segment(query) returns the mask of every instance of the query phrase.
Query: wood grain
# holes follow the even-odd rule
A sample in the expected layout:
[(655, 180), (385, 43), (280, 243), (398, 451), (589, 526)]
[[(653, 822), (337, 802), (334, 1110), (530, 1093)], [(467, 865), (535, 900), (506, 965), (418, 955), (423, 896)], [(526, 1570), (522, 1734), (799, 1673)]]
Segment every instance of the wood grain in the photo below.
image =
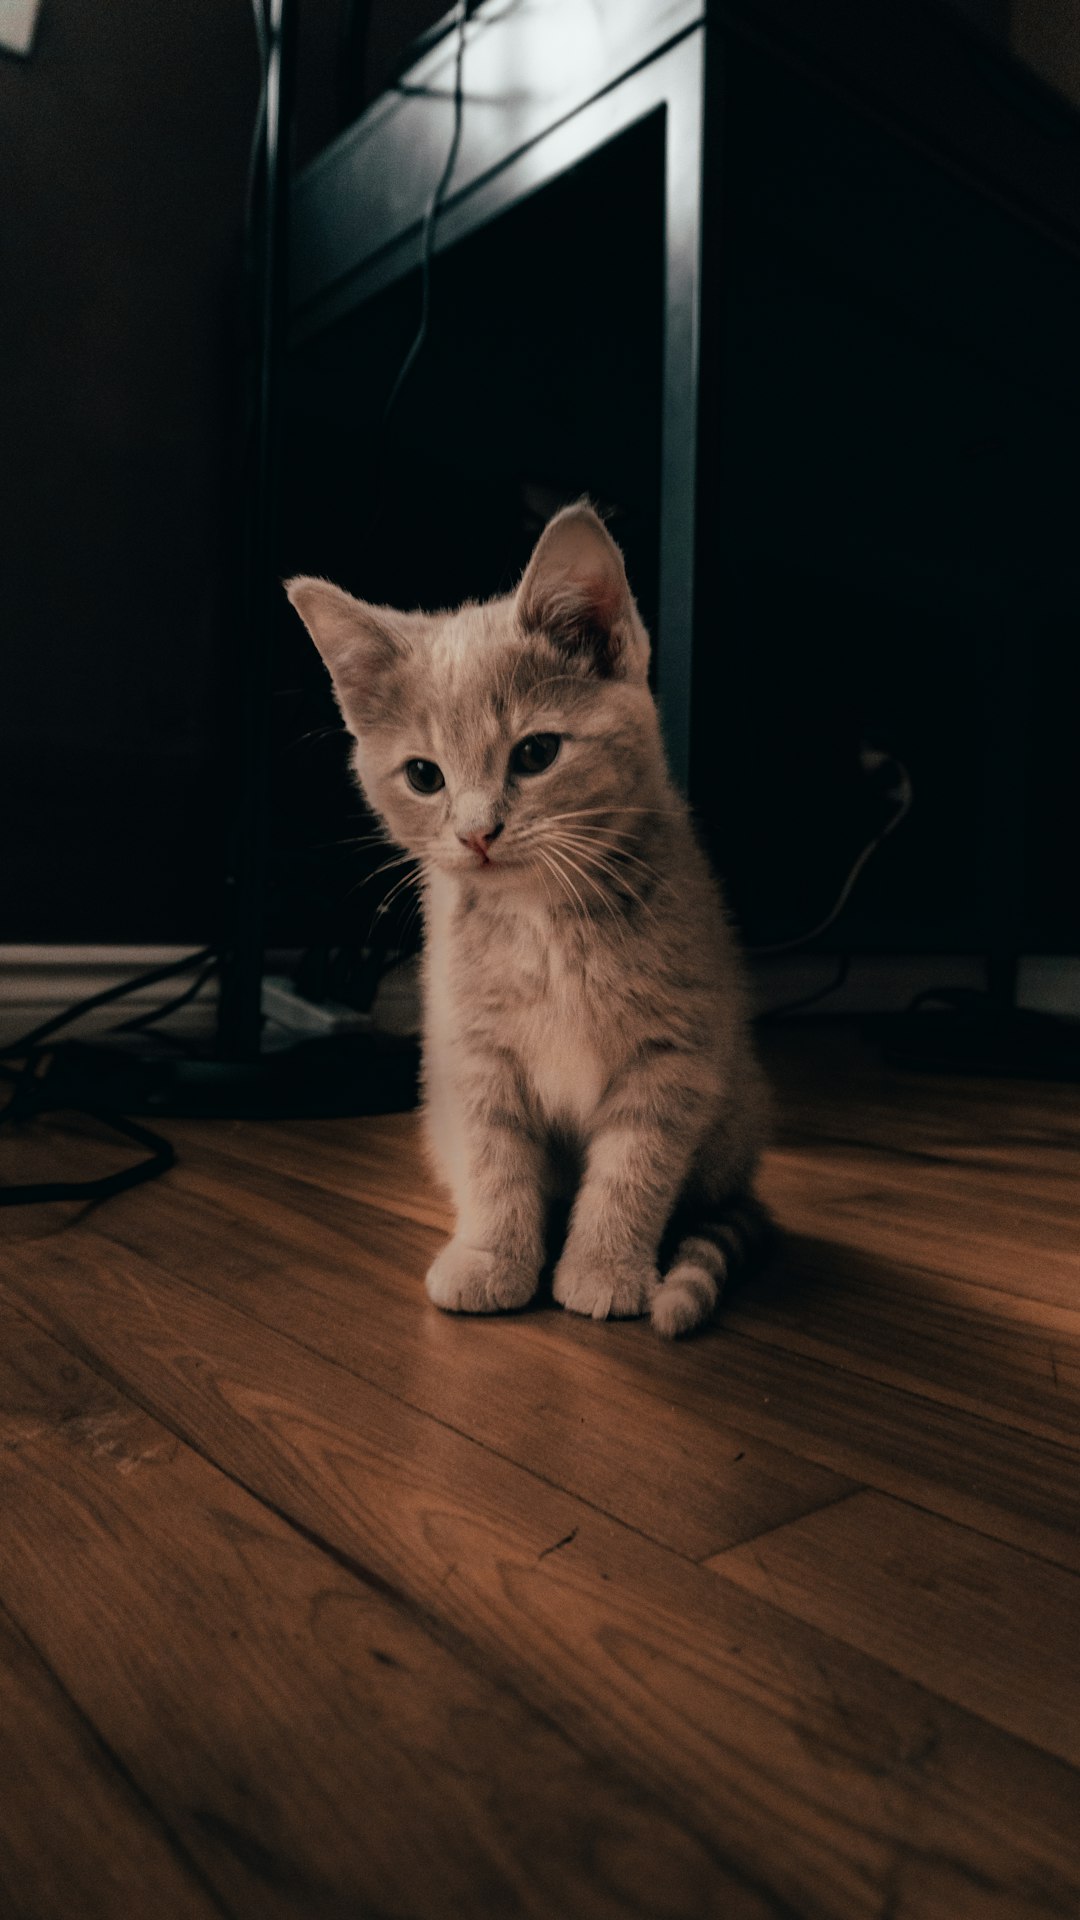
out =
[[(845, 1354), (843, 1367), (782, 1349), (774, 1355), (732, 1333), (733, 1310), (708, 1337), (671, 1350), (638, 1324), (598, 1329), (551, 1310), (479, 1325), (446, 1319), (427, 1305), (418, 1282), (438, 1236), (280, 1174), (270, 1195), (254, 1169), (231, 1165), (224, 1180), (211, 1148), (191, 1142), (179, 1181), (200, 1203), (194, 1207), (180, 1195), (160, 1220), (119, 1202), (100, 1227), (117, 1244), (129, 1241), (168, 1270), (219, 1289), (213, 1243), (230, 1241), (224, 1209), (241, 1219), (249, 1283), (240, 1296), (254, 1316), (298, 1334), (305, 1342), (515, 1459), (535, 1464), (537, 1430), (562, 1485), (697, 1558), (780, 1522), (783, 1500), (814, 1506), (861, 1482), (900, 1495), (1066, 1565), (1080, 1568), (1080, 1482), (1074, 1449), (1027, 1436), (866, 1378)], [(652, 1432), (660, 1408), (689, 1444), (683, 1460), (703, 1457), (689, 1443), (695, 1434), (711, 1434), (710, 1476), (681, 1474)], [(580, 1443), (581, 1409), (597, 1397), (612, 1410), (598, 1446)], [(650, 1441), (643, 1455), (638, 1432), (647, 1406)], [(781, 1483), (765, 1496), (760, 1473)], [(760, 1332), (750, 1310), (742, 1325)]]
[[(0, 1611), (0, 1876), (0, 1913), (23, 1920), (53, 1920), (70, 1910), (77, 1889), (80, 1920), (117, 1920), (118, 1915), (160, 1912), (180, 1920), (216, 1920), (223, 1908), (174, 1833), (146, 1801), (122, 1765), (9, 1618)], [(102, 1835), (110, 1836), (107, 1853), (101, 1847)]]
[[(651, 1889), (675, 1884), (704, 1913), (722, 1896), (740, 1916), (763, 1910), (638, 1790), (580, 1754), (541, 1717), (524, 1712), (510, 1691), (439, 1641), (371, 1570), (338, 1562), (52, 1340), (0, 1305), (0, 1402), (5, 1410), (0, 1489), (5, 1518), (4, 1605), (74, 1701), (230, 1914), (331, 1916), (402, 1911), (422, 1891), (430, 1912), (548, 1914), (557, 1897), (609, 1916), (657, 1910)], [(48, 1844), (48, 1805), (41, 1805), (31, 1858)], [(408, 1808), (409, 1847), (396, 1813)]]
[[(1080, 1569), (1080, 1442), (1076, 1420), (1080, 1130), (1071, 1090), (910, 1079), (883, 1070), (855, 1036), (830, 1029), (769, 1040), (782, 1129), (764, 1183), (790, 1234), (783, 1260), (731, 1300), (708, 1335), (672, 1348), (639, 1323), (597, 1328), (543, 1303), (522, 1315), (482, 1322), (438, 1315), (420, 1281), (450, 1216), (420, 1157), (415, 1117), (273, 1125), (168, 1123), (182, 1154), (175, 1174), (91, 1211), (60, 1207), (0, 1220), (0, 1708), (21, 1733), (0, 1814), (2, 1920), (222, 1914), (440, 1920), (445, 1914), (654, 1915), (665, 1920), (1073, 1920), (1080, 1909), (1080, 1685), (1074, 1624)], [(51, 1140), (74, 1161), (109, 1149), (58, 1118), (34, 1144), (36, 1172)]]
[[(86, 1344), (99, 1368), (124, 1372), (134, 1399), (153, 1396), (167, 1427), (185, 1421), (184, 1440), (200, 1453), (229, 1458), (243, 1483), (450, 1629), (508, 1677), (516, 1694), (564, 1729), (575, 1746), (599, 1754), (662, 1802), (747, 1894), (765, 1878), (788, 1912), (812, 1914), (827, 1861), (835, 1912), (876, 1914), (916, 1802), (934, 1837), (936, 1863), (919, 1881), (924, 1913), (944, 1916), (983, 1882), (991, 1858), (997, 1892), (1012, 1898), (1020, 1884), (1048, 1889), (1047, 1866), (1065, 1856), (1080, 1876), (1080, 1844), (1071, 1856), (1072, 1776), (890, 1673), (789, 1619), (778, 1636), (776, 1611), (601, 1516), (458, 1434), (335, 1369), (206, 1295), (121, 1252), (89, 1272), (51, 1245), (34, 1288), (67, 1345)], [(1010, 1781), (1012, 1820), (998, 1807), (993, 1849), (984, 1816), (985, 1771), (997, 1767)], [(775, 1832), (785, 1833), (784, 1859), (771, 1862)], [(920, 1757), (928, 1746), (935, 1756), (932, 1782)]]
[[(953, 1275), (928, 1273), (881, 1254), (874, 1258), (838, 1240), (790, 1234), (769, 1275), (742, 1300), (729, 1303), (727, 1324), (769, 1344), (861, 1372), (867, 1377), (1022, 1432), (1067, 1445), (1080, 1428), (1080, 1308), (1034, 1307), (1025, 1297), (1020, 1312), (1004, 1290), (976, 1291)], [(1080, 1299), (1080, 1256), (1071, 1256), (1074, 1297)]]
[(1036, 1746), (1080, 1768), (1080, 1577), (991, 1539), (872, 1492), (863, 1492), (746, 1545), (716, 1556), (708, 1563), (716, 1573), (886, 1662), (892, 1668)]
[[(396, 1217), (382, 1217), (279, 1176), (274, 1193), (232, 1167), (225, 1178), (206, 1153), (192, 1153), (178, 1184), (184, 1191), (164, 1199), (152, 1220), (133, 1208), (117, 1209), (99, 1228), (113, 1243), (136, 1250), (176, 1277), (195, 1276), (200, 1285), (451, 1425), (483, 1440), (486, 1445), (695, 1559), (836, 1497), (853, 1483), (753, 1436), (726, 1420), (716, 1401), (699, 1413), (671, 1400), (650, 1409), (649, 1445), (643, 1451), (638, 1434), (639, 1389), (610, 1364), (610, 1341), (576, 1338), (562, 1313), (553, 1309), (471, 1323), (445, 1318), (428, 1305), (419, 1281), (439, 1238)], [(210, 1247), (225, 1235), (227, 1216), (243, 1218), (250, 1276), (220, 1274)], [(605, 1329), (640, 1344), (647, 1327)], [(537, 1459), (537, 1432), (544, 1435), (543, 1461)]]

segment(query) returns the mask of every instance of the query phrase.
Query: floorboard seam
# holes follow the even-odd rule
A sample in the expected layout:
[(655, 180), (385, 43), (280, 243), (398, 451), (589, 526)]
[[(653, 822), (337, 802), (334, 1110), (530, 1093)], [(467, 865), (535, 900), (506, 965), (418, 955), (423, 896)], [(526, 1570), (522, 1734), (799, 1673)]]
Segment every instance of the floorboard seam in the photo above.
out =
[(1000, 1435), (1006, 1435), (1056, 1448), (1071, 1460), (1080, 1455), (1080, 1441), (1074, 1443), (1069, 1434), (1056, 1430), (1043, 1432), (1005, 1420), (999, 1420), (934, 1393), (920, 1393), (916, 1389), (865, 1371), (856, 1361), (830, 1362), (814, 1354), (763, 1338), (745, 1327), (728, 1323), (726, 1330), (729, 1336), (765, 1349), (775, 1356), (794, 1358), (827, 1374), (841, 1373), (846, 1378), (899, 1395), (919, 1406), (928, 1404)]
[[(969, 1521), (956, 1519), (914, 1498), (868, 1484), (852, 1491), (867, 1493), (924, 1515), (929, 1519), (1033, 1560), (1041, 1566), (1048, 1566), (1074, 1580), (1078, 1586), (1078, 1602), (1077, 1617), (1080, 1622), (1080, 1571), (1074, 1566), (1011, 1540), (1007, 1540)], [(738, 1544), (753, 1544), (781, 1528), (776, 1528), (754, 1537), (753, 1541)], [(812, 1518), (816, 1512), (825, 1511), (823, 1507), (810, 1511), (804, 1518)], [(785, 1525), (798, 1524), (796, 1521), (781, 1523)], [(839, 1500), (825, 1505), (841, 1504)], [(1036, 1522), (1047, 1527), (1047, 1522)]]
[[(656, 1802), (675, 1825), (691, 1836), (717, 1864), (752, 1888), (758, 1884), (732, 1858), (718, 1851), (715, 1840), (684, 1804), (661, 1798), (647, 1776), (630, 1772), (607, 1753), (586, 1744), (500, 1670), (494, 1670), (489, 1656), (458, 1628), (364, 1565), (213, 1457), (175, 1422), (149, 1404), (142, 1395), (130, 1388), (108, 1363), (97, 1359), (73, 1329), (60, 1327), (51, 1319), (44, 1329), (17, 1297), (12, 1304), (29, 1325), (37, 1327), (195, 1455), (311, 1547), (349, 1575), (396, 1606), (446, 1652), (562, 1740), (575, 1753), (592, 1766), (602, 1759), (611, 1774), (633, 1798)], [(0, 1279), (0, 1296), (12, 1294), (12, 1282)], [(224, 1920), (248, 1920), (223, 1908)], [(662, 1552), (675, 1552), (649, 1540)]]
[[(788, 1517), (739, 1540), (730, 1542), (727, 1546), (714, 1548), (696, 1563), (705, 1567), (707, 1562), (758, 1544), (762, 1541), (844, 1503), (860, 1494), (879, 1491), (862, 1483), (847, 1488), (798, 1514)], [(714, 1567), (709, 1567), (708, 1571), (715, 1571)]]
[[(263, 1318), (246, 1303), (230, 1301), (222, 1303), (221, 1297), (193, 1276), (181, 1282), (163, 1269), (157, 1268), (167, 1283), (187, 1285), (210, 1301), (227, 1306), (267, 1332), (293, 1345), (313, 1359), (342, 1373), (445, 1431), (451, 1433), (553, 1491), (576, 1502), (591, 1512), (692, 1565), (699, 1564), (694, 1555), (663, 1540), (575, 1491), (550, 1478), (534, 1465), (524, 1463), (496, 1448), (489, 1442), (403, 1395), (390, 1386), (307, 1341), (299, 1335)], [(0, 1279), (0, 1286), (17, 1284)], [(135, 1249), (124, 1248), (141, 1258)], [(791, 1453), (780, 1446), (777, 1451)], [(112, 1244), (125, 1244), (113, 1239)]]
[(0, 1612), (68, 1706), (87, 1735), (157, 1830), (161, 1833), (169, 1850), (209, 1900), (223, 1920), (245, 1920), (222, 1897), (199, 1863), (150, 1797), (128, 1765), (111, 1745), (53, 1667), (40, 1647), (0, 1595)]
[[(728, 1587), (782, 1615), (786, 1619), (795, 1621), (819, 1641), (845, 1648), (860, 1658), (869, 1661), (908, 1687), (914, 1688), (926, 1697), (993, 1731), (999, 1736), (1063, 1769), (1080, 1782), (1080, 1768), (1057, 1751), (1040, 1745), (1029, 1737), (1007, 1726), (978, 1708), (939, 1692), (927, 1681), (916, 1677), (897, 1666), (885, 1653), (873, 1652), (842, 1632), (824, 1628), (779, 1598), (745, 1586), (719, 1569), (709, 1569)], [(767, 1569), (758, 1569), (769, 1579)]]

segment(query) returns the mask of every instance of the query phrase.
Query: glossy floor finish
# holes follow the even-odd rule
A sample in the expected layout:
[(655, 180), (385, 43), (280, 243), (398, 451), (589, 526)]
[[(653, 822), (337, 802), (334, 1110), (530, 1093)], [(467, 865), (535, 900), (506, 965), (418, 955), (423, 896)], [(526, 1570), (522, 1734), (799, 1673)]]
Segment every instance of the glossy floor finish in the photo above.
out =
[[(585, 1324), (546, 1304), (513, 1319), (453, 1320), (427, 1305), (419, 1280), (449, 1221), (419, 1154), (415, 1117), (277, 1124), (169, 1122), (182, 1162), (168, 1178), (83, 1214), (62, 1206), (0, 1215), (0, 1913), (15, 1920), (234, 1917), (238, 1920), (439, 1920), (448, 1915), (1009, 1920), (1080, 1913), (1080, 1106), (1075, 1088), (907, 1077), (884, 1070), (851, 1029), (828, 1025), (779, 1032), (769, 1044), (779, 1123), (763, 1186), (789, 1236), (781, 1258), (696, 1341), (664, 1346), (646, 1324)], [(8, 1180), (115, 1165), (116, 1151), (71, 1125), (1, 1141)]]

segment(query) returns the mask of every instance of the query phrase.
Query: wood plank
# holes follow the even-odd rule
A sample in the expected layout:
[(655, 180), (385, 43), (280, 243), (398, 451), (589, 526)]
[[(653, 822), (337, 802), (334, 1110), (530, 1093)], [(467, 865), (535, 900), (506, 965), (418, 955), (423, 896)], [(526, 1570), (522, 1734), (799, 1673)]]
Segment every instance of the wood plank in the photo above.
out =
[(823, 1144), (813, 1152), (776, 1152), (768, 1158), (761, 1188), (782, 1223), (876, 1257), (882, 1254), (930, 1274), (955, 1276), (973, 1287), (1075, 1311), (1078, 1272), (1076, 1187), (1080, 1177), (1080, 1155), (1073, 1160), (1070, 1183), (1057, 1182), (1053, 1193), (1001, 1194), (989, 1173), (906, 1165), (879, 1153), (861, 1156)]
[(1080, 1152), (1080, 1122), (1075, 1087), (1066, 1082), (990, 1078), (908, 1071), (885, 1064), (874, 1041), (863, 1036), (858, 1022), (793, 1023), (760, 1031), (758, 1047), (776, 1091), (775, 1115), (778, 1140), (809, 1146), (846, 1139), (883, 1146), (894, 1153), (997, 1166), (1001, 1154), (1009, 1172), (1030, 1164), (1034, 1153), (1039, 1167), (1053, 1164), (1057, 1151)]
[(31, 1645), (0, 1609), (0, 1726), (10, 1731), (0, 1746), (0, 1910), (8, 1920), (54, 1920), (76, 1912), (81, 1920), (112, 1920), (155, 1912), (170, 1920), (218, 1920), (225, 1911), (165, 1822), (143, 1798), (122, 1767), (76, 1709)]
[[(953, 1156), (925, 1167), (891, 1148), (884, 1152), (870, 1144), (839, 1146), (824, 1130), (796, 1147), (776, 1147), (766, 1158), (762, 1187), (782, 1222), (803, 1233), (828, 1226), (828, 1237), (875, 1255), (886, 1249), (905, 1265), (957, 1275), (975, 1286), (998, 1286), (1076, 1312), (1080, 1233), (1080, 1128), (1075, 1143), (1059, 1149), (1063, 1165), (1048, 1194), (1043, 1141), (1033, 1148), (1041, 1176), (1016, 1193), (1008, 1182), (1014, 1146), (1004, 1145), (997, 1160), (959, 1168)], [(344, 1199), (376, 1201), (381, 1208), (449, 1233), (453, 1208), (429, 1175), (419, 1147), (419, 1117), (405, 1114), (374, 1126), (368, 1120), (290, 1123), (282, 1127), (236, 1121), (214, 1130), (214, 1151), (258, 1171), (297, 1177)], [(203, 1147), (208, 1138), (197, 1124), (172, 1123), (179, 1146)], [(950, 1132), (948, 1156), (961, 1151)]]
[[(664, 1913), (671, 1889), (689, 1912), (762, 1916), (765, 1905), (605, 1758), (590, 1760), (506, 1688), (441, 1643), (371, 1570), (325, 1553), (8, 1306), (0, 1306), (0, 1406), (4, 1411), (0, 1493), (5, 1517), (2, 1602), (24, 1632), (33, 1635), (52, 1671), (232, 1914), (301, 1920), (388, 1913), (549, 1915), (556, 1911)], [(92, 1861), (96, 1872), (117, 1838), (106, 1830)], [(60, 1912), (81, 1912), (77, 1886)]]
[[(189, 1141), (184, 1167), (168, 1183), (181, 1189), (159, 1220), (124, 1196), (94, 1226), (118, 1243), (126, 1241), (181, 1277), (188, 1273), (216, 1289), (215, 1265), (226, 1265), (235, 1241), (251, 1262), (249, 1280), (234, 1279), (223, 1291), (265, 1322), (296, 1333), (309, 1345), (527, 1466), (536, 1462), (536, 1432), (545, 1434), (545, 1459), (571, 1490), (684, 1551), (711, 1528), (729, 1544), (760, 1529), (767, 1503), (755, 1494), (744, 1509), (738, 1476), (749, 1463), (803, 1491), (809, 1509), (853, 1484), (871, 1484), (1073, 1568), (1080, 1569), (1080, 1482), (1076, 1448), (1035, 1438), (861, 1376), (849, 1367), (769, 1347), (732, 1330), (730, 1313), (712, 1334), (673, 1349), (640, 1324), (597, 1329), (554, 1310), (483, 1323), (446, 1319), (427, 1305), (418, 1282), (437, 1237), (279, 1173), (271, 1191), (253, 1168), (218, 1164), (210, 1135), (202, 1148)], [(709, 1460), (712, 1478), (672, 1479), (667, 1456), (641, 1447), (642, 1426), (651, 1430), (658, 1406), (693, 1417), (687, 1432), (716, 1436), (689, 1457)], [(596, 1408), (600, 1446), (575, 1443), (583, 1410)], [(835, 1476), (834, 1482), (804, 1482), (786, 1462), (802, 1460)], [(229, 1213), (243, 1224), (239, 1234), (229, 1230)]]
[(714, 1572), (876, 1657), (939, 1695), (1080, 1768), (1080, 1577), (877, 1493), (862, 1492), (747, 1545), (729, 1550), (708, 1562)]
[[(422, 1617), (442, 1621), (454, 1644), (467, 1640), (547, 1725), (554, 1720), (579, 1750), (598, 1753), (667, 1805), (729, 1877), (716, 1912), (788, 1914), (790, 1920), (893, 1915), (915, 1920), (1045, 1920), (1080, 1899), (1080, 1850), (1073, 1772), (759, 1600), (535, 1479), (475, 1442), (433, 1422), (225, 1304), (114, 1246), (108, 1258), (81, 1233), (76, 1244), (44, 1247), (32, 1290), (37, 1312), (154, 1403), (184, 1441), (233, 1462), (233, 1472), (342, 1555), (407, 1595)], [(656, 1912), (691, 1913), (668, 1860)], [(258, 1558), (259, 1588), (278, 1591), (272, 1556)], [(217, 1557), (205, 1538), (197, 1542), (196, 1566)]]
[[(1017, 1317), (1005, 1292), (979, 1298), (950, 1277), (912, 1270), (881, 1254), (871, 1257), (830, 1239), (789, 1234), (767, 1274), (727, 1305), (727, 1324), (759, 1340), (830, 1363), (1001, 1425), (1069, 1446), (1080, 1432), (1080, 1311), (1043, 1308), (1051, 1323), (1033, 1324), (1028, 1315)], [(1075, 1296), (1080, 1299), (1080, 1259), (1076, 1259)]]
[(380, 1209), (448, 1234), (453, 1228), (452, 1203), (430, 1173), (423, 1153), (419, 1114), (380, 1116), (377, 1125), (366, 1119), (267, 1123), (234, 1120), (209, 1126), (204, 1122), (172, 1121), (169, 1130), (185, 1158), (192, 1153), (246, 1166), (264, 1180), (268, 1174), (302, 1179), (319, 1189), (353, 1201), (376, 1200)]
[[(827, 1198), (835, 1175), (831, 1151), (800, 1160), (796, 1193), (784, 1176), (784, 1155), (770, 1154), (762, 1187), (781, 1219), (821, 1227), (812, 1237), (802, 1230), (787, 1251), (787, 1263), (798, 1254), (798, 1269), (785, 1295), (825, 1345), (811, 1345), (806, 1325), (798, 1329), (799, 1350), (834, 1356), (833, 1322), (848, 1366), (856, 1353), (872, 1376), (1056, 1439), (1075, 1431), (1080, 1393), (1080, 1159), (1074, 1164), (1071, 1189), (1062, 1191), (1054, 1220), (1043, 1200), (1025, 1207), (995, 1202), (985, 1179), (967, 1177), (973, 1193), (958, 1192), (956, 1169), (946, 1168), (949, 1184), (936, 1199), (928, 1193), (923, 1169), (900, 1168), (905, 1180), (901, 1215), (895, 1213), (898, 1195), (867, 1189), (865, 1175), (839, 1207)], [(358, 1128), (322, 1160), (322, 1140), (305, 1125), (276, 1146), (275, 1166), (354, 1199), (382, 1195), (386, 1177)], [(413, 1169), (413, 1202), (409, 1198), (410, 1135), (403, 1125), (394, 1139), (393, 1210), (448, 1229), (451, 1214), (430, 1203), (430, 1184)], [(1060, 1303), (1026, 1315), (1029, 1335), (1012, 1337), (1005, 1324), (1012, 1316), (1007, 1298), (981, 1299), (971, 1286), (989, 1289), (995, 1282), (1001, 1291)], [(761, 1312), (762, 1294), (753, 1290), (746, 1328), (768, 1339), (791, 1336), (790, 1318)], [(260, 1146), (250, 1127), (242, 1141), (232, 1132), (225, 1150), (256, 1166)], [(962, 1320), (956, 1311), (958, 1274), (975, 1276), (959, 1299), (979, 1312), (976, 1322)], [(822, 1281), (838, 1271), (852, 1278), (835, 1301), (823, 1290)], [(853, 1246), (867, 1256), (860, 1262), (846, 1250)], [(881, 1303), (881, 1288), (897, 1297)]]
[[(537, 1467), (537, 1432), (543, 1432), (543, 1470), (555, 1483), (696, 1560), (849, 1491), (852, 1481), (742, 1431), (715, 1403), (696, 1411), (681, 1404), (676, 1389), (650, 1410), (649, 1446), (641, 1448), (639, 1388), (610, 1367), (605, 1342), (567, 1340), (561, 1310), (476, 1323), (464, 1358), (461, 1322), (448, 1321), (427, 1303), (420, 1279), (439, 1242), (439, 1234), (299, 1186), (279, 1172), (273, 1185), (215, 1165), (212, 1155), (191, 1147), (184, 1167), (151, 1210), (119, 1205), (92, 1228), (182, 1278), (191, 1277), (279, 1328), (531, 1469)], [(235, 1246), (250, 1267), (222, 1270)], [(708, 1470), (687, 1472), (698, 1461)]]
[[(1080, 1570), (1080, 1484), (1076, 1447), (1043, 1440), (871, 1380), (856, 1371), (793, 1352), (771, 1349), (767, 1343), (727, 1329), (722, 1365), (725, 1400), (743, 1426), (867, 1484), (1073, 1570)], [(690, 1361), (697, 1375), (692, 1396), (698, 1401), (713, 1391), (704, 1357), (695, 1352)]]

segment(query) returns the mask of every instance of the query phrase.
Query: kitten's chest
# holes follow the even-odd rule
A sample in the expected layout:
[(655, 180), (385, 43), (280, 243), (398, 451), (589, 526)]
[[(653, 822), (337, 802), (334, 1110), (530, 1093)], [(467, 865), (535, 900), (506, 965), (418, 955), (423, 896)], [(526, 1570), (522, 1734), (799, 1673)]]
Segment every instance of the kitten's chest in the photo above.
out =
[[(478, 1019), (483, 1041), (514, 1054), (531, 1099), (553, 1127), (586, 1130), (612, 1073), (612, 1026), (604, 1011), (604, 995), (579, 941), (561, 936), (557, 925), (523, 916), (510, 918), (490, 929), (482, 949), (484, 976), (483, 1010)], [(468, 1019), (468, 995), (462, 1006)]]
[(521, 972), (518, 993), (506, 1008), (507, 1038), (519, 1058), (530, 1092), (547, 1119), (555, 1125), (579, 1130), (588, 1127), (611, 1073), (608, 1025), (599, 1014), (588, 978), (555, 946), (542, 954), (543, 965)]

